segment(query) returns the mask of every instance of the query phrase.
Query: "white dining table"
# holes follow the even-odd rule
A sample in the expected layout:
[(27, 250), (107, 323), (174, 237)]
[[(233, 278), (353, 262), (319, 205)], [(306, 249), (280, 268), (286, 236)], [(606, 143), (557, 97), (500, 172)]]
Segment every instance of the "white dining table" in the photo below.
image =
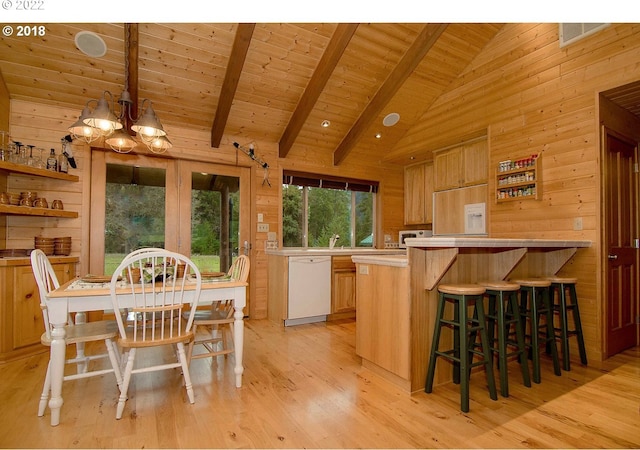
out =
[[(49, 317), (52, 327), (52, 339), (50, 349), (51, 379), (51, 396), (49, 402), (49, 407), (51, 414), (51, 426), (59, 425), (61, 408), (63, 404), (62, 391), (66, 353), (65, 330), (69, 313), (76, 313), (76, 322), (82, 322), (84, 318), (83, 312), (113, 310), (113, 305), (110, 293), (109, 283), (85, 283), (79, 277), (64, 284), (50, 293), (45, 301), (47, 306)], [(201, 305), (227, 299), (232, 299), (234, 307), (234, 340), (235, 365), (234, 369), (235, 377), (235, 384), (237, 388), (242, 387), (244, 326), (243, 320), (246, 303), (246, 291), (247, 283), (239, 281), (209, 281), (203, 280), (200, 297), (197, 304)], [(123, 286), (123, 295), (118, 299), (121, 307), (134, 306), (126, 302), (132, 301), (131, 295), (127, 296), (125, 292), (130, 292), (130, 287)], [(190, 292), (195, 292), (195, 284), (186, 288), (188, 297)]]

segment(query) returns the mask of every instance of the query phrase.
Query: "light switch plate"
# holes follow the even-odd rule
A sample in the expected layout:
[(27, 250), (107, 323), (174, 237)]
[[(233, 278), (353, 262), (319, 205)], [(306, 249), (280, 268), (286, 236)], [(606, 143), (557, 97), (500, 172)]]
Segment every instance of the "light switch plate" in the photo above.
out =
[(259, 232), (269, 232), (269, 224), (267, 223), (258, 223), (257, 230)]

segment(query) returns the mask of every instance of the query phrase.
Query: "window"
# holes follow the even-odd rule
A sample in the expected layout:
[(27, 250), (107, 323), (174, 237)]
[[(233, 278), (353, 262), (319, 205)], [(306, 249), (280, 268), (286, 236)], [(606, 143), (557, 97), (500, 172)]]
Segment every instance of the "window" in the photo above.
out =
[(374, 240), (374, 214), (375, 196), (378, 186), (377, 182), (316, 175), (297, 172), (283, 171), (283, 247), (327, 247), (332, 236), (336, 234), (340, 236), (336, 246), (355, 247), (372, 247)]

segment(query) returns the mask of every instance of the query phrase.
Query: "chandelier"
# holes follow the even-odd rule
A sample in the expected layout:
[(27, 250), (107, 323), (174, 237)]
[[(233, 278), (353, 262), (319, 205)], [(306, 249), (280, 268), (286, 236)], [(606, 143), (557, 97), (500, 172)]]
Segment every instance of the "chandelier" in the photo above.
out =
[[(100, 99), (92, 99), (87, 102), (78, 120), (68, 128), (72, 137), (90, 143), (100, 138), (104, 138), (104, 142), (113, 150), (120, 153), (129, 153), (138, 143), (123, 125), (131, 123), (131, 129), (147, 147), (151, 151), (155, 153), (163, 153), (172, 146), (160, 121), (157, 116), (149, 99), (143, 99), (141, 106), (141, 112), (134, 117), (132, 111), (133, 103), (128, 89), (129, 59), (127, 43), (125, 57), (125, 84), (124, 89), (117, 101), (120, 106), (117, 115), (113, 93), (105, 91)], [(129, 41), (129, 35), (127, 30), (127, 42)]]

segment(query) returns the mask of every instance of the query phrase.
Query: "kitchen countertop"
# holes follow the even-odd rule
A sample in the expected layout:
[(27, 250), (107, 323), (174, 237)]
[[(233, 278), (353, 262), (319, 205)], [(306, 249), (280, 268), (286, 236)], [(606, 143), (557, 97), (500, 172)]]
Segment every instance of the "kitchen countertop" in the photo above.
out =
[[(30, 265), (31, 263), (30, 257), (4, 257), (0, 258), (0, 267), (9, 266), (21, 266)], [(52, 255), (47, 257), (52, 264), (60, 263), (79, 262), (79, 257), (75, 256)]]
[(333, 249), (330, 249), (326, 247), (315, 248), (295, 247), (286, 247), (288, 248), (270, 249), (265, 250), (267, 255), (292, 256), (335, 256), (366, 255), (403, 255), (406, 259), (406, 249), (387, 249), (365, 248), (347, 248), (337, 247)]
[(512, 239), (490, 238), (452, 237), (431, 237), (427, 238), (409, 238), (405, 240), (407, 247), (430, 248), (444, 248), (448, 247), (471, 248), (549, 248), (590, 247), (592, 241), (578, 240), (529, 239)]
[[(455, 237), (448, 236), (444, 237), (408, 238), (405, 241), (408, 248), (431, 248), (435, 249), (442, 248), (525, 248), (552, 248), (591, 247), (591, 241), (575, 240), (527, 239), (501, 239), (481, 237)], [(392, 254), (354, 253), (352, 259), (356, 263), (362, 263), (400, 267), (404, 267), (408, 266), (408, 259), (406, 254)]]
[(408, 259), (406, 255), (402, 254), (396, 254), (394, 255), (353, 255), (351, 260), (355, 263), (361, 263), (374, 265), (378, 265), (398, 267), (408, 267)]

